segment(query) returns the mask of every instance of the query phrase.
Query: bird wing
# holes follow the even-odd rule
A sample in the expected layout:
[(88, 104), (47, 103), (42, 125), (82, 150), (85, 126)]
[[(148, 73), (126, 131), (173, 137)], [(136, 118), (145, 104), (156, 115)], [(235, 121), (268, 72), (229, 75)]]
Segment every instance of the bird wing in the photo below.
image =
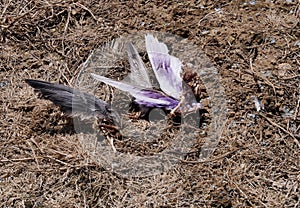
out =
[(61, 108), (63, 112), (72, 117), (77, 116), (81, 117), (83, 119), (89, 119), (93, 117), (99, 118), (101, 119), (105, 119), (112, 122), (115, 113), (111, 112), (109, 104), (102, 100), (95, 97), (96, 96), (81, 91), (61, 84), (52, 83), (43, 81), (30, 79), (26, 79), (25, 82), (35, 89), (35, 91), (39, 93), (44, 99), (48, 99)]

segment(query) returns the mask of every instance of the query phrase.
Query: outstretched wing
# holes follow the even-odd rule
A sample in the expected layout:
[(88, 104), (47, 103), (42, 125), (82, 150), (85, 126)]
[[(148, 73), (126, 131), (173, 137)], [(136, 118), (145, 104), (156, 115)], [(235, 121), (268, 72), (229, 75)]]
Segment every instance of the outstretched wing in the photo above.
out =
[(145, 89), (141, 87), (132, 85), (107, 78), (103, 76), (97, 75), (92, 73), (91, 76), (97, 80), (105, 83), (121, 90), (129, 93), (134, 97), (136, 98), (135, 102), (139, 104), (144, 105), (148, 107), (164, 107), (170, 109), (172, 109), (177, 106), (177, 105), (179, 101), (168, 96), (167, 96), (160, 92), (155, 90)]
[(30, 79), (26, 79), (25, 82), (35, 89), (35, 91), (39, 93), (44, 99), (48, 99), (61, 108), (63, 112), (70, 116), (78, 116), (84, 119), (89, 119), (94, 117), (101, 119), (105, 119), (113, 123), (113, 119), (118, 119), (115, 114), (110, 111), (109, 104), (104, 101), (99, 99), (92, 95), (72, 88), (64, 85), (37, 80)]
[(131, 68), (131, 72), (129, 76), (131, 80), (131, 83), (135, 83), (140, 86), (147, 88), (152, 88), (152, 86), (145, 66), (142, 60), (134, 46), (130, 41), (127, 45), (127, 50), (128, 58)]
[(153, 35), (147, 33), (146, 37), (146, 47), (147, 51), (153, 70), (162, 90), (167, 94), (179, 100), (182, 92), (182, 79), (180, 75), (181, 71), (181, 67), (182, 65), (181, 61), (177, 58), (168, 54), (168, 50), (167, 46), (163, 43), (158, 41)]

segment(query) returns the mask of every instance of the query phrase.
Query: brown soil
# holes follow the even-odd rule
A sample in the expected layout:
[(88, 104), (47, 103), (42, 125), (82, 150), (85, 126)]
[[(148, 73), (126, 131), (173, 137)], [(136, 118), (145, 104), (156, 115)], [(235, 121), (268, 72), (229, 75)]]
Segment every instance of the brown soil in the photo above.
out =
[[(0, 207), (204, 207), (300, 207), (300, 90), (299, 86), (300, 70), (300, 4), (294, 0), (266, 1), (187, 1), (183, 3), (167, 1), (109, 2), (73, 0), (59, 1), (1, 1), (0, 11), (0, 73), (1, 118), (0, 133)], [(23, 79), (30, 78), (62, 83), (73, 86), (80, 67), (94, 49), (101, 47), (104, 43), (125, 34), (142, 30), (152, 30), (172, 33), (188, 39), (198, 45), (214, 63), (221, 77), (228, 101), (228, 120), (217, 149), (207, 162), (181, 162), (173, 169), (156, 176), (141, 178), (129, 178), (121, 177), (107, 170), (93, 160), (82, 148), (75, 133), (58, 108), (49, 102), (38, 98)], [(254, 95), (261, 101), (265, 110), (257, 113), (253, 100)]]

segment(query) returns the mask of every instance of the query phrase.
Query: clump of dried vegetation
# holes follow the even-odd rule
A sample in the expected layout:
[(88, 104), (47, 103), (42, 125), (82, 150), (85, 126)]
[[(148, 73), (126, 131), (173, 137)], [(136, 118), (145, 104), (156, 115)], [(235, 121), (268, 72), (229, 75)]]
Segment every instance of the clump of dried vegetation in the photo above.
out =
[[(299, 4), (295, 1), (244, 1), (187, 1), (183, 3), (167, 1), (131, 1), (127, 2), (113, 1), (104, 2), (91, 0), (41, 1), (0, 1), (0, 104), (0, 207), (190, 207), (300, 207), (300, 160), (300, 126), (299, 105), (300, 101), (299, 82), (300, 75), (299, 50), (300, 45)], [(106, 42), (124, 34), (133, 33), (142, 30), (151, 30), (174, 33), (188, 39), (198, 45), (214, 63), (221, 77), (228, 101), (228, 119), (217, 149), (207, 162), (180, 162), (172, 169), (155, 176), (142, 178), (127, 178), (119, 176), (105, 169), (86, 153), (78, 141), (77, 135), (58, 109), (47, 101), (38, 99), (31, 88), (24, 83), (25, 77), (63, 83), (72, 86), (76, 78), (80, 67), (94, 49), (98, 48)], [(254, 96), (261, 100), (265, 110), (257, 113), (253, 100)]]

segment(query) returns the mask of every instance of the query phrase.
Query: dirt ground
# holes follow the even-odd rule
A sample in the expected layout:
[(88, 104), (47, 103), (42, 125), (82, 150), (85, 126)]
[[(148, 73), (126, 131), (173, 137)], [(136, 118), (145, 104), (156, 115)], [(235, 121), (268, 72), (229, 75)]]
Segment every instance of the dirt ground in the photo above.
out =
[[(0, 207), (296, 207), (300, 207), (300, 87), (300, 2), (295, 0), (263, 1), (180, 1), (96, 1), (92, 0), (40, 1), (0, 1), (0, 20), (0, 94), (1, 98), (0, 131)], [(173, 33), (194, 42), (212, 61), (221, 76), (228, 100), (228, 120), (216, 150), (207, 162), (183, 162), (178, 164), (172, 169), (155, 176), (130, 178), (122, 177), (106, 169), (92, 159), (83, 149), (79, 142), (78, 138), (59, 109), (50, 102), (39, 99), (32, 89), (24, 82), (25, 78), (39, 79), (73, 86), (79, 70), (92, 51), (100, 47), (108, 41), (126, 34), (150, 30)], [(260, 100), (264, 107), (263, 111), (257, 112), (254, 102), (254, 95)], [(195, 144), (196, 149), (202, 146)]]

